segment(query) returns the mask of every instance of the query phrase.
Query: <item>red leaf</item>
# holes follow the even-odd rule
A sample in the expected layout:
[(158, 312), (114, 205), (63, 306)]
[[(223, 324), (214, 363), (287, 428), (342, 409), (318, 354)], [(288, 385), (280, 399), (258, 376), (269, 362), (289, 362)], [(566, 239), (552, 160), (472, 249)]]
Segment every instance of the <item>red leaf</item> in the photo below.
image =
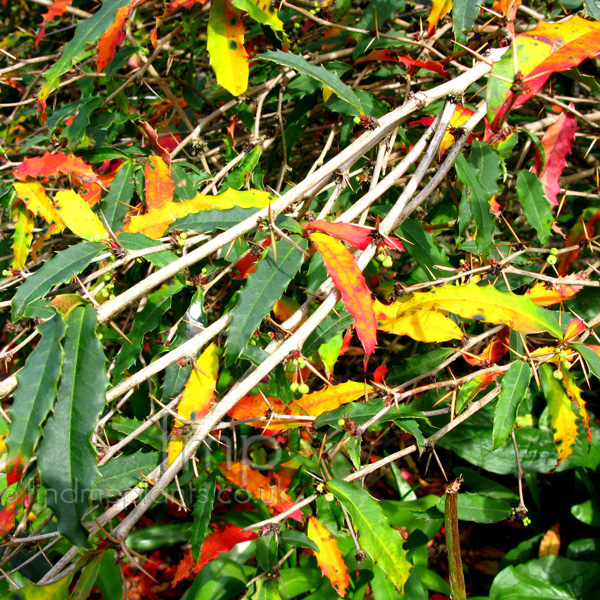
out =
[(138, 122), (140, 126), (146, 134), (151, 145), (153, 149), (163, 160), (168, 167), (172, 166), (171, 165), (171, 156), (169, 150), (165, 148), (163, 144), (159, 141), (157, 132), (147, 121), (142, 120)]
[(147, 206), (151, 209), (157, 209), (172, 201), (174, 192), (174, 186), (169, 167), (161, 157), (157, 156), (150, 156), (144, 170), (145, 180), (145, 193)]
[(576, 337), (583, 333), (587, 328), (586, 324), (582, 320), (578, 319), (572, 319), (569, 324), (565, 333), (563, 342), (568, 343)]
[(369, 358), (375, 348), (377, 340), (377, 321), (373, 310), (371, 293), (366, 284), (364, 276), (358, 268), (351, 252), (340, 242), (329, 236), (322, 233), (317, 232), (308, 236), (323, 256), (326, 269), (340, 293), (348, 311), (353, 315), (355, 328), (366, 354), (364, 362), (365, 370)]
[[(377, 232), (374, 228), (363, 226), (339, 222), (329, 222), (321, 220), (315, 220), (301, 225), (305, 231), (319, 231), (343, 240), (355, 249), (365, 250), (373, 240)], [(403, 253), (404, 247), (400, 240), (391, 237), (387, 237), (378, 245), (391, 247)]]
[(72, 154), (63, 154), (61, 151), (54, 154), (47, 152), (41, 157), (29, 158), (25, 158), (21, 164), (13, 172), (14, 176), (20, 180), (24, 180), (28, 177), (57, 177), (61, 174), (65, 175), (74, 174), (82, 181), (90, 181), (96, 183), (100, 183), (100, 179), (94, 172), (91, 166), (86, 163), (80, 158)]
[(508, 20), (507, 27), (510, 31), (514, 33), (514, 22), (518, 8), (521, 4), (523, 0), (494, 0), (494, 5), (493, 3), (492, 9), (496, 11), (501, 13), (506, 16)]
[(475, 355), (467, 353), (463, 353), (463, 357), (471, 366), (479, 366), (488, 364), (497, 363), (508, 351), (510, 335), (510, 328), (503, 328), (497, 335), (495, 340), (489, 344), (479, 355)]
[(211, 534), (207, 536), (203, 544), (199, 560), (196, 568), (200, 569), (221, 553), (231, 550), (237, 544), (246, 541), (252, 540), (258, 537), (256, 531), (249, 531), (245, 532), (239, 527), (232, 525), (226, 525), (221, 529), (217, 529)]
[(37, 46), (45, 34), (47, 24), (65, 13), (67, 6), (71, 5), (72, 0), (55, 0), (54, 3), (42, 17), (41, 29), (36, 37), (35, 44)]
[[(234, 278), (242, 279), (246, 279), (250, 274), (254, 272), (256, 268), (256, 264), (260, 258), (260, 254), (255, 255), (250, 251), (245, 257), (238, 261), (234, 267), (237, 273), (233, 272)], [(272, 240), (270, 237), (263, 240), (258, 243), (264, 248), (270, 247)]]
[(394, 56), (389, 49), (383, 49), (381, 50), (375, 50), (355, 61), (355, 65), (363, 62), (376, 60), (381, 61), (399, 62), (410, 68), (409, 72), (412, 73), (418, 68), (423, 68), (437, 73), (443, 76), (449, 77), (448, 73), (441, 62), (428, 60), (424, 61), (406, 56)]
[(566, 156), (571, 152), (571, 145), (574, 140), (577, 127), (577, 120), (572, 114), (565, 111), (558, 118), (548, 129), (542, 139), (542, 145), (544, 149), (546, 162), (542, 171), (541, 166), (541, 158), (538, 152), (535, 156), (535, 166), (531, 169), (538, 177), (543, 185), (546, 196), (550, 203), (554, 205), (558, 204), (557, 196), (560, 192), (559, 178), (563, 171), (566, 164)]
[(381, 365), (375, 369), (374, 376), (374, 382), (378, 384), (382, 383), (383, 380), (389, 371), (389, 370), (385, 365)]
[(132, 12), (135, 0), (128, 5), (122, 7), (117, 10), (115, 20), (104, 33), (101, 37), (98, 44), (97, 71), (101, 72), (108, 66), (114, 57), (117, 47), (123, 42), (125, 35), (124, 29), (126, 20)]

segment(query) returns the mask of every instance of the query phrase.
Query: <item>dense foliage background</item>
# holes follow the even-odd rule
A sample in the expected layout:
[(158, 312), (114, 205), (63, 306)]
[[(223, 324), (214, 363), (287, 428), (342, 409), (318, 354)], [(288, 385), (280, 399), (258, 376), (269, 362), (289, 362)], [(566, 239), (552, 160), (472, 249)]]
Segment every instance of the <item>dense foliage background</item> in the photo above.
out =
[(600, 373), (598, 223), (600, 204), (598, 167), (600, 8), (593, 0), (549, 2), (438, 0), (421, 4), (403, 0), (333, 1), (208, 0), (3, 1), (0, 43), (2, 231), (0, 433), (2, 437), (0, 595), (9, 598), (327, 599), (556, 598), (593, 598), (600, 581), (599, 425), (594, 413)]

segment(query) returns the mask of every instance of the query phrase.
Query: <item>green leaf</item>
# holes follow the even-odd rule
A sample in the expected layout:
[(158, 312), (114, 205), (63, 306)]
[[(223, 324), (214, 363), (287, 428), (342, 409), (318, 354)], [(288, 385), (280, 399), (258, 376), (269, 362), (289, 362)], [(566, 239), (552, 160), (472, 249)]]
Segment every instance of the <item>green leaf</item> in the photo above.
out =
[[(166, 450), (166, 439), (163, 433), (159, 430), (156, 424), (139, 433), (136, 438), (138, 442), (146, 444), (158, 450), (162, 451)], [(110, 427), (116, 431), (125, 435), (129, 435), (139, 428), (145, 422), (135, 419), (131, 419), (126, 417), (118, 416), (113, 419), (110, 423)]]
[(193, 522), (191, 529), (190, 542), (192, 546), (192, 557), (194, 561), (198, 561), (207, 530), (210, 520), (214, 503), (216, 487), (216, 471), (214, 471), (203, 481), (195, 484), (197, 495), (193, 510)]
[(226, 230), (234, 226), (262, 210), (254, 207), (248, 208), (233, 207), (235, 208), (221, 210), (215, 209), (193, 213), (177, 220), (169, 226), (169, 231), (190, 230), (200, 233), (207, 233), (219, 230)]
[(279, 539), (281, 543), (294, 547), (298, 547), (309, 548), (318, 551), (318, 547), (315, 542), (314, 542), (303, 533), (290, 529), (282, 531), (279, 535)]
[(593, 349), (588, 346), (584, 344), (575, 344), (568, 346), (577, 351), (583, 358), (588, 368), (592, 374), (596, 377), (600, 379), (600, 357)]
[(171, 306), (172, 297), (181, 291), (183, 284), (173, 280), (162, 286), (156, 291), (148, 295), (147, 303), (142, 310), (136, 314), (134, 325), (128, 334), (128, 338), (133, 343), (124, 342), (120, 352), (117, 356), (112, 374), (114, 382), (117, 376), (123, 373), (133, 364), (142, 350), (145, 335), (159, 326), (163, 315)]
[(7, 441), (10, 463), (20, 458), (25, 465), (33, 455), (42, 433), (41, 426), (52, 409), (57, 391), (57, 381), (60, 376), (63, 358), (63, 350), (61, 342), (66, 330), (65, 322), (58, 314), (38, 326), (42, 339), (29, 356), (22, 370), (16, 374), (18, 383), (10, 413), (12, 423)]
[(477, 0), (453, 0), (452, 12), (453, 20), (453, 30), (456, 41), (462, 44), (466, 44), (468, 32), (472, 29), (480, 9)]
[(148, 552), (166, 546), (172, 546), (178, 544), (189, 542), (189, 523), (176, 523), (165, 525), (156, 525), (137, 530), (129, 534), (126, 540), (127, 546), (136, 552)]
[(433, 280), (439, 277), (447, 277), (447, 272), (436, 268), (435, 265), (448, 267), (452, 267), (446, 255), (435, 242), (433, 235), (425, 231), (421, 221), (407, 219), (398, 231), (398, 235), (406, 240), (405, 248), (409, 255), (414, 258), (418, 265), (422, 270), (426, 279)]
[(585, 9), (587, 13), (597, 20), (600, 20), (600, 6), (597, 0), (584, 0)]
[(365, 115), (364, 109), (358, 97), (352, 88), (343, 83), (339, 77), (335, 74), (321, 66), (316, 66), (309, 63), (302, 57), (289, 52), (283, 52), (278, 50), (266, 52), (255, 57), (255, 59), (269, 60), (283, 66), (291, 68), (318, 81), (325, 86), (329, 87), (336, 95), (356, 109), (359, 115)]
[(64, 48), (60, 57), (45, 74), (45, 82), (39, 91), (38, 98), (45, 101), (49, 94), (58, 87), (60, 77), (72, 68), (74, 62), (85, 49), (87, 44), (98, 41), (104, 32), (114, 23), (116, 15), (118, 9), (130, 3), (130, 0), (106, 0), (98, 11), (89, 18), (81, 20), (78, 24), (73, 38)]
[(398, 531), (392, 528), (378, 501), (365, 491), (347, 482), (339, 480), (329, 480), (327, 484), (327, 490), (333, 494), (350, 514), (354, 525), (360, 535), (360, 545), (377, 565), (385, 571), (398, 590), (402, 593), (409, 574), (411, 566), (406, 557), (406, 551), (403, 547), (403, 540)]
[(55, 285), (70, 281), (76, 275), (82, 272), (102, 250), (106, 250), (106, 245), (92, 242), (82, 242), (57, 253), (53, 258), (44, 263), (42, 267), (26, 279), (20, 286), (12, 300), (12, 316), (14, 321), (18, 320), (23, 314), (26, 307), (32, 302), (43, 297)]
[(278, 547), (277, 535), (272, 534), (270, 535), (260, 536), (257, 540), (256, 555), (258, 564), (263, 571), (270, 573), (277, 561)]
[(596, 527), (600, 527), (600, 504), (597, 499), (588, 499), (582, 503), (571, 506), (571, 514), (578, 520), (590, 526)]
[(305, 356), (310, 357), (314, 355), (319, 349), (324, 344), (353, 325), (353, 317), (347, 310), (343, 302), (339, 302), (334, 309), (317, 327), (308, 337), (303, 346), (303, 352)]
[[(462, 521), (467, 521), (479, 523), (495, 523), (510, 518), (512, 514), (512, 509), (507, 503), (501, 500), (477, 493), (457, 493), (458, 509), (458, 519)], [(444, 500), (442, 498), (436, 507), (440, 513), (444, 514)]]
[(464, 185), (462, 194), (464, 199), (468, 201), (474, 219), (477, 226), (477, 231), (476, 242), (478, 251), (480, 255), (488, 253), (493, 243), (494, 224), (490, 212), (490, 208), (489, 201), (494, 194), (484, 183), (482, 176), (482, 172), (468, 161), (463, 155), (459, 155), (455, 164), (457, 175), (459, 179)]
[(533, 560), (521, 565), (508, 567), (502, 571), (495, 577), (490, 590), (490, 599), (495, 600), (581, 600), (594, 597), (600, 583), (600, 570), (597, 563), (570, 560), (559, 556), (548, 556)]
[[(160, 245), (157, 241), (150, 238), (141, 233), (134, 233), (124, 232), (118, 235), (118, 239), (124, 248), (132, 251), (141, 250), (148, 248), (152, 248)], [(169, 249), (164, 251), (146, 255), (144, 258), (157, 267), (161, 268), (177, 260), (177, 256)]]
[[(261, 324), (262, 320), (272, 309), (302, 265), (304, 254), (285, 239), (281, 239), (276, 245), (276, 261), (274, 247), (270, 247), (266, 256), (258, 262), (256, 269), (249, 277), (246, 286), (241, 290), (238, 304), (233, 311), (231, 324), (228, 333), (226, 348), (226, 355), (230, 361), (234, 360), (240, 355), (250, 338)], [(293, 235), (297, 244), (305, 250), (307, 246), (307, 241)]]
[(103, 105), (103, 98), (96, 96), (84, 102), (79, 105), (76, 117), (61, 133), (60, 138), (66, 138), (68, 147), (75, 148), (85, 137), (87, 128), (90, 122), (90, 117), (92, 113)]
[(3, 596), (3, 600), (69, 600), (69, 591), (70, 577), (64, 577), (55, 583), (44, 585), (38, 585), (28, 582), (21, 588), (16, 591), (11, 592), (7, 595)]
[(546, 197), (542, 184), (533, 172), (522, 170), (517, 173), (517, 180), (516, 189), (518, 198), (523, 210), (524, 215), (527, 221), (536, 231), (542, 245), (546, 245), (551, 235), (552, 227), (554, 220), (552, 214), (550, 205)]
[[(283, 23), (279, 18), (272, 2), (265, 3), (254, 0), (231, 0), (233, 5), (239, 9), (247, 12), (250, 17), (261, 24), (270, 26), (275, 32), (283, 32)], [(262, 8), (268, 4), (270, 6), (266, 11)]]
[[(478, 466), (492, 473), (517, 475), (517, 466), (513, 444), (509, 441), (497, 450), (492, 451), (492, 434), (494, 414), (494, 409), (493, 405), (488, 405), (474, 414), (457, 428), (451, 431), (436, 443), (437, 445), (451, 450), (471, 464)], [(546, 429), (541, 429), (537, 427), (524, 427), (515, 429), (522, 467), (525, 473), (545, 473), (555, 468), (557, 459), (557, 453), (552, 432)]]
[(512, 365), (502, 379), (502, 388), (497, 403), (494, 416), (493, 437), (493, 444), (492, 451), (502, 447), (515, 427), (518, 408), (527, 391), (532, 374), (530, 365), (523, 361), (517, 361)]
[(133, 164), (129, 161), (125, 161), (118, 170), (114, 180), (111, 184), (108, 193), (101, 203), (101, 210), (109, 226), (114, 233), (121, 230), (123, 226), (123, 220), (128, 210), (134, 192), (133, 171)]
[(221, 189), (231, 188), (237, 190), (241, 190), (245, 184), (249, 181), (251, 175), (258, 164), (262, 153), (261, 145), (256, 145), (243, 159), (227, 176), (223, 181)]
[(389, 384), (395, 386), (406, 382), (414, 378), (425, 374), (442, 363), (447, 358), (453, 353), (453, 350), (448, 348), (439, 348), (425, 353), (421, 355), (408, 358), (402, 361), (400, 365), (393, 365), (390, 373), (387, 378)]
[(72, 593), (69, 600), (86, 600), (88, 597), (96, 581), (100, 571), (103, 555), (102, 553), (99, 553), (88, 562), (82, 570), (82, 572)]
[(269, 580), (268, 578), (263, 578), (256, 582), (257, 589), (256, 593), (252, 596), (252, 600), (280, 600), (281, 598), (279, 591), (277, 582)]
[(103, 350), (95, 332), (97, 313), (90, 305), (75, 307), (68, 316), (64, 348), (65, 358), (53, 415), (49, 418), (43, 430), (43, 439), (38, 452), (38, 461), (48, 505), (57, 517), (59, 531), (73, 543), (81, 547), (89, 547), (86, 529), (81, 525), (81, 521), (89, 506), (89, 498), (98, 470), (96, 464), (96, 453), (90, 441), (106, 399), (107, 380)]
[(92, 495), (94, 501), (104, 498), (108, 498), (116, 496), (143, 480), (140, 471), (146, 475), (159, 465), (161, 461), (161, 454), (158, 452), (145, 452), (139, 451), (133, 454), (117, 456), (113, 458), (100, 468), (100, 476), (97, 480)]

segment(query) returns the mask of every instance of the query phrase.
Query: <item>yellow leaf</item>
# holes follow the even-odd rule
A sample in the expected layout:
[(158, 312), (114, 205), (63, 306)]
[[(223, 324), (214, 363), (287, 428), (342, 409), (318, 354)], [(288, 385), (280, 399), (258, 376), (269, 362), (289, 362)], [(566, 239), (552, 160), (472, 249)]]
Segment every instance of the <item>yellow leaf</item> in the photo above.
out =
[(209, 15), (207, 48), (210, 56), (210, 63), (214, 70), (217, 78), (217, 82), (233, 95), (236, 96), (246, 92), (248, 85), (249, 67), (248, 56), (244, 46), (244, 27), (241, 20), (241, 12), (237, 9), (227, 0), (212, 0)]
[(539, 551), (539, 557), (541, 558), (545, 556), (554, 556), (559, 554), (561, 538), (560, 537), (558, 524), (557, 524), (545, 533), (541, 541)]
[(558, 465), (560, 465), (566, 458), (572, 454), (577, 435), (577, 417), (573, 407), (573, 403), (570, 396), (568, 396), (559, 380), (554, 377), (553, 370), (547, 365), (542, 365), (539, 370), (543, 393), (545, 395), (551, 419), (551, 424), (554, 431), (554, 438), (558, 453)]
[(216, 209), (223, 210), (236, 207), (245, 208), (257, 207), (262, 208), (275, 200), (275, 196), (266, 191), (256, 190), (240, 191), (229, 189), (217, 196), (198, 194), (193, 198), (182, 202), (167, 202), (156, 208), (151, 208), (146, 214), (132, 217), (124, 229), (131, 233), (141, 232), (153, 239), (161, 237), (167, 230), (171, 223), (190, 214)]
[[(177, 415), (186, 421), (196, 421), (208, 413), (214, 394), (218, 377), (219, 366), (218, 361), (218, 347), (213, 343), (204, 351), (196, 363), (185, 386), (181, 401), (178, 407)], [(175, 459), (181, 452), (186, 441), (185, 436), (172, 436), (168, 448), (168, 465), (170, 466)], [(184, 420), (175, 419), (174, 426), (176, 430), (185, 426)]]
[(37, 180), (29, 179), (23, 182), (15, 182), (14, 185), (18, 198), (24, 202), (30, 212), (43, 218), (47, 223), (56, 225), (54, 232), (58, 233), (64, 229), (64, 223), (60, 215), (47, 195), (42, 185)]
[(329, 579), (333, 587), (341, 597), (345, 597), (349, 582), (348, 570), (336, 540), (324, 524), (311, 515), (308, 522), (307, 535), (317, 546), (319, 551), (314, 553), (318, 564), (323, 575)]
[(23, 204), (19, 203), (19, 205), (13, 212), (13, 218), (16, 212), (16, 219), (12, 249), (14, 258), (12, 264), (12, 268), (21, 270), (25, 265), (33, 237), (32, 231), (34, 224), (34, 220), (32, 215)]
[(454, 322), (439, 311), (431, 310), (422, 310), (409, 315), (402, 314), (398, 317), (398, 309), (395, 304), (385, 305), (376, 300), (373, 306), (380, 330), (398, 335), (406, 335), (418, 341), (430, 343), (447, 341), (454, 339), (462, 339), (463, 335), (462, 331)]
[(428, 36), (431, 36), (434, 32), (440, 19), (442, 19), (445, 15), (449, 13), (453, 5), (451, 0), (433, 0), (432, 7), (430, 14), (427, 20), (429, 25), (428, 30)]
[(328, 386), (319, 391), (304, 395), (301, 398), (290, 405), (291, 414), (302, 415), (307, 415), (316, 417), (327, 411), (333, 410), (345, 404), (356, 400), (362, 397), (368, 392), (372, 391), (372, 387), (363, 383), (349, 381), (344, 383), (332, 386)]
[(72, 190), (58, 191), (53, 202), (65, 225), (76, 235), (89, 241), (99, 242), (106, 239), (110, 236), (102, 223), (83, 198), (78, 194)]

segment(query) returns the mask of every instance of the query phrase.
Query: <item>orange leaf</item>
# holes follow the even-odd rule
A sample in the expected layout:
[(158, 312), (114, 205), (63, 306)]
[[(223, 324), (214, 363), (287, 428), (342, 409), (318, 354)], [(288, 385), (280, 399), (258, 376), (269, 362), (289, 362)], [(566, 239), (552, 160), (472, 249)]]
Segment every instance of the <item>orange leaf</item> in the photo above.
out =
[(173, 180), (170, 174), (170, 169), (162, 158), (158, 156), (150, 156), (144, 170), (145, 180), (145, 189), (146, 203), (149, 209), (158, 209), (162, 207), (173, 200), (174, 188)]
[(521, 4), (523, 0), (494, 0), (494, 5), (493, 3), (492, 9), (503, 14), (508, 18), (507, 28), (514, 34), (514, 22), (518, 8)]
[[(344, 241), (354, 248), (364, 251), (377, 236), (375, 228), (339, 222), (329, 222), (321, 220), (315, 220), (303, 224), (302, 226), (305, 231), (319, 231), (340, 239)], [(404, 249), (403, 244), (397, 238), (387, 237), (377, 245), (390, 247), (403, 253)]]
[(433, 0), (432, 9), (429, 16), (427, 20), (429, 25), (428, 30), (428, 36), (431, 36), (434, 32), (440, 19), (441, 19), (452, 10), (452, 0)]
[(341, 597), (345, 597), (349, 582), (349, 577), (347, 567), (343, 559), (343, 555), (339, 548), (336, 540), (324, 524), (313, 516), (309, 516), (307, 535), (317, 546), (319, 551), (315, 553), (315, 557), (323, 575), (329, 579), (333, 587)]
[[(282, 490), (276, 475), (274, 476), (277, 483), (275, 485), (271, 483), (271, 479), (239, 462), (233, 463), (222, 462), (220, 466), (220, 470), (228, 481), (238, 487), (246, 489), (250, 494), (278, 513), (284, 512), (294, 506), (295, 502)], [(298, 509), (290, 515), (290, 518), (299, 521), (303, 520), (302, 512)]]
[(210, 195), (197, 194), (194, 198), (181, 202), (166, 202), (158, 208), (152, 208), (145, 214), (132, 217), (124, 229), (130, 233), (142, 232), (147, 236), (154, 239), (162, 236), (174, 221), (189, 214), (212, 209), (222, 210), (238, 206), (244, 208), (254, 207), (263, 208), (276, 198), (268, 192), (257, 190), (238, 191), (230, 188), (216, 196)]
[(276, 317), (279, 321), (283, 322), (290, 318), (300, 307), (300, 304), (294, 300), (283, 295), (276, 303), (273, 308), (273, 312)]
[(97, 72), (99, 73), (105, 69), (110, 63), (114, 57), (117, 47), (123, 42), (125, 35), (124, 27), (126, 20), (132, 12), (135, 0), (129, 4), (118, 9), (116, 13), (115, 20), (102, 35), (98, 43)]
[(53, 154), (46, 152), (42, 157), (26, 158), (23, 161), (13, 172), (14, 176), (19, 180), (23, 181), (28, 177), (57, 177), (61, 174), (65, 175), (72, 174), (76, 175), (83, 181), (92, 181), (100, 184), (100, 180), (91, 167), (80, 158), (72, 154), (64, 154), (60, 152)]
[(371, 293), (366, 284), (364, 276), (357, 266), (353, 255), (342, 243), (327, 235), (318, 232), (308, 235), (323, 256), (325, 265), (328, 273), (341, 294), (344, 303), (354, 319), (354, 327), (366, 353), (364, 364), (365, 371), (368, 360), (376, 345), (377, 339), (377, 322), (372, 305)]
[(72, 5), (72, 0), (55, 0), (52, 6), (49, 7), (47, 12), (42, 17), (41, 29), (36, 37), (35, 44), (37, 46), (45, 34), (47, 24), (57, 18), (64, 14), (68, 6)]
[(149, 142), (153, 149), (163, 160), (169, 168), (171, 165), (171, 157), (170, 152), (159, 142), (158, 133), (148, 122), (141, 120), (137, 122), (147, 136), (149, 141)]
[(587, 327), (585, 323), (579, 319), (572, 319), (569, 324), (565, 333), (564, 340), (564, 344), (572, 340), (579, 335), (585, 331)]
[[(487, 92), (488, 108), (488, 117), (495, 127), (498, 121), (508, 108), (520, 106), (538, 93), (552, 73), (564, 71), (576, 66), (587, 58), (593, 58), (600, 53), (600, 46), (597, 42), (600, 31), (600, 21), (588, 21), (575, 15), (563, 21), (551, 23), (539, 21), (535, 29), (517, 34), (514, 39), (518, 61), (514, 60), (512, 47), (492, 69), (492, 73), (502, 78), (490, 78)], [(511, 82), (515, 76), (515, 61), (524, 80), (521, 93), (511, 91)], [(517, 93), (517, 98), (512, 97)]]
[(545, 533), (541, 541), (539, 551), (539, 558), (547, 556), (554, 556), (559, 554), (561, 538), (559, 532), (559, 525), (558, 523)]
[[(547, 306), (570, 299), (572, 297), (583, 288), (583, 285), (558, 285), (547, 288), (545, 282), (538, 282), (533, 287), (526, 291), (526, 295), (528, 295), (534, 303), (540, 306)], [(582, 280), (585, 279), (578, 275), (573, 276)]]
[(542, 183), (548, 201), (554, 205), (558, 205), (557, 197), (561, 190), (559, 179), (567, 163), (566, 156), (571, 152), (571, 145), (574, 140), (577, 127), (577, 119), (570, 113), (565, 111), (558, 118), (547, 130), (542, 139), (545, 156), (545, 164), (542, 171), (541, 157), (538, 151), (535, 156), (535, 164), (531, 171), (535, 173)]
[[(443, 137), (440, 146), (440, 156), (442, 156), (448, 148), (454, 144), (455, 138), (451, 132), (453, 128), (458, 128), (467, 122), (474, 113), (475, 112), (463, 105), (458, 105), (450, 120), (448, 130)], [(474, 135), (469, 137), (473, 139)]]

